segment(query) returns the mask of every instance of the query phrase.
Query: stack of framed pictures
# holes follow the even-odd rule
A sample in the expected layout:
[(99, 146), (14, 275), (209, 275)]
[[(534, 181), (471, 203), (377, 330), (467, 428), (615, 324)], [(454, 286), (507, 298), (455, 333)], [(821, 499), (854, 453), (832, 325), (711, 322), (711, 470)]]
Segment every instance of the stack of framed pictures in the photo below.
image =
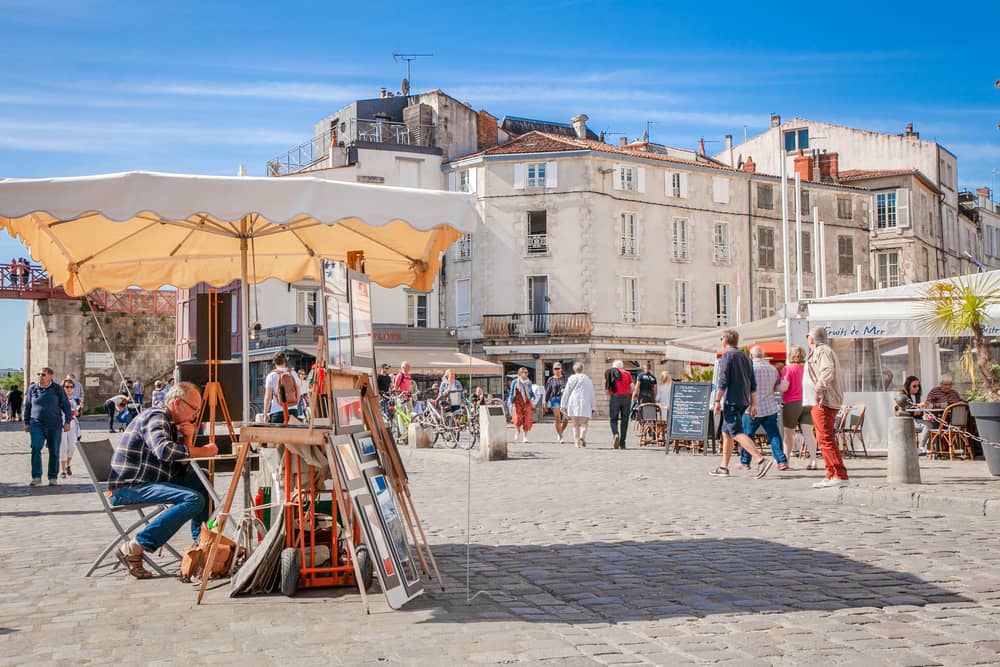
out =
[(323, 260), (323, 291), (328, 347), (329, 365), (335, 368), (354, 368), (371, 372), (374, 367), (374, 342), (372, 320), (371, 289), (370, 279), (364, 274), (347, 269), (343, 263), (327, 260)]
[[(338, 423), (337, 434), (329, 436), (340, 476), (343, 481), (366, 544), (374, 557), (375, 569), (388, 604), (394, 609), (400, 609), (406, 602), (423, 593), (423, 585), (417, 564), (414, 560), (396, 496), (379, 461), (373, 436), (369, 431), (358, 430), (350, 434), (340, 429)], [(348, 423), (351, 413), (349, 392), (344, 392), (342, 396), (334, 396), (335, 414), (340, 422), (341, 401), (347, 409), (345, 421), (346, 430), (353, 430)]]

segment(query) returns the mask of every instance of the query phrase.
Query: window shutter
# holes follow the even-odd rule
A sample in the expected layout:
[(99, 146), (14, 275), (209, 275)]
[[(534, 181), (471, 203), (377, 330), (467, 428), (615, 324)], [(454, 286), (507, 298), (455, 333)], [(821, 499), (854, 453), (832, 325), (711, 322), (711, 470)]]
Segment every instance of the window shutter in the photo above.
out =
[(645, 185), (645, 168), (641, 167), (636, 168), (637, 178), (636, 188), (638, 193), (645, 193), (646, 186)]
[(728, 179), (720, 177), (713, 177), (713, 200), (717, 203), (725, 204), (729, 203), (729, 183)]
[(869, 231), (874, 233), (875, 229), (875, 221), (876, 199), (874, 194), (870, 198), (868, 215), (869, 219)]
[(554, 188), (558, 187), (558, 163), (553, 161), (546, 163), (546, 188)]
[(477, 169), (471, 167), (468, 171), (468, 176), (469, 192), (477, 192)]
[(909, 189), (901, 188), (896, 190), (897, 222), (897, 228), (906, 228), (910, 227), (909, 200)]
[(673, 197), (672, 186), (672, 178), (673, 172), (669, 171), (666, 171), (664, 176), (664, 192), (666, 197)]
[(681, 171), (680, 176), (680, 197), (686, 199), (688, 196), (688, 174)]
[(623, 185), (621, 173), (621, 165), (617, 164), (613, 164), (613, 186), (615, 190), (623, 190)]
[(514, 164), (514, 178), (513, 185), (514, 189), (525, 189), (526, 173), (526, 168), (524, 164)]
[(458, 172), (453, 171), (447, 174), (447, 189), (450, 191), (457, 191), (457, 180)]

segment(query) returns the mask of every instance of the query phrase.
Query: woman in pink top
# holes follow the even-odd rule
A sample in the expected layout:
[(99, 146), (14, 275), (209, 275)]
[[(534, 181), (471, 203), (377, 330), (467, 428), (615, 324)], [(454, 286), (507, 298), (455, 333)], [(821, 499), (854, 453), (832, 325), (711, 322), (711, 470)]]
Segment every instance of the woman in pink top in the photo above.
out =
[(813, 432), (809, 406), (803, 406), (803, 381), (805, 366), (805, 354), (803, 348), (793, 345), (789, 350), (788, 363), (782, 370), (780, 387), (784, 388), (782, 396), (782, 419), (784, 430), (784, 445), (786, 457), (790, 457), (796, 428), (800, 428), (808, 448), (810, 459), (807, 469), (816, 469), (816, 442)]

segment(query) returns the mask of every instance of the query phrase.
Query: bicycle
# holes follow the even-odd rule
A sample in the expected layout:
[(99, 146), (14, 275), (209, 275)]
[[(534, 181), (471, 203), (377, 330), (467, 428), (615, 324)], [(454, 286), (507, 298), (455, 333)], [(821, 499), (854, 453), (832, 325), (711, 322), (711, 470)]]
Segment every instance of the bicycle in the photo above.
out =
[(456, 417), (456, 424), (459, 431), (459, 439), (462, 431), (467, 430), (470, 436), (470, 443), (467, 448), (473, 448), (478, 444), (480, 435), (480, 428), (478, 414), (478, 406), (470, 400), (464, 400), (462, 408), (458, 413)]
[(454, 413), (448, 410), (443, 410), (440, 400), (426, 399), (423, 405), (423, 410), (414, 416), (414, 421), (431, 433), (431, 444), (435, 446), (439, 438), (443, 435), (445, 447), (454, 448), (459, 445), (459, 430)]
[(385, 405), (383, 412), (383, 417), (387, 422), (388, 430), (398, 445), (408, 445), (409, 426), (414, 416), (411, 405), (411, 392), (399, 392), (382, 395)]

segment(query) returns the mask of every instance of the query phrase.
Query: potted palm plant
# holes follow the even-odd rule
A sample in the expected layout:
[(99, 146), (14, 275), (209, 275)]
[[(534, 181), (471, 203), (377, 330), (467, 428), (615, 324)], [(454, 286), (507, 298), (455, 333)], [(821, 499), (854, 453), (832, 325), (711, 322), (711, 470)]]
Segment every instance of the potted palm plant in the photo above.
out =
[[(991, 274), (978, 274), (932, 283), (921, 297), (922, 305), (915, 318), (924, 329), (940, 335), (953, 337), (971, 335), (973, 345), (967, 347), (960, 360), (970, 377), (972, 387), (967, 396), (971, 414), (976, 420), (980, 436), (987, 442), (1000, 442), (1000, 387), (998, 381), (1000, 366), (995, 363), (986, 330), (991, 320), (990, 310), (1000, 307), (1000, 279)], [(1000, 476), (1000, 448), (983, 445), (983, 451), (991, 475)]]

